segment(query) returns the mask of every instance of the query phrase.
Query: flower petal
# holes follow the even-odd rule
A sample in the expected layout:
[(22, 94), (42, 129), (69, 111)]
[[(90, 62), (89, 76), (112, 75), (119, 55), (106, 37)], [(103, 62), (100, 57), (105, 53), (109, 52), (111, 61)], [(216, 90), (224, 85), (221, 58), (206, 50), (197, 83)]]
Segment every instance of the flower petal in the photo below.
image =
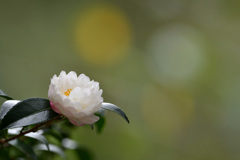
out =
[(85, 117), (79, 120), (82, 122), (88, 124), (92, 124), (99, 120), (100, 118), (98, 116), (92, 115), (90, 116)]
[[(99, 83), (89, 79), (85, 74), (81, 74), (77, 76), (76, 72), (72, 71), (67, 74), (65, 71), (61, 71), (59, 76), (54, 75), (51, 80), (48, 93), (49, 101), (50, 99), (52, 109), (56, 112), (64, 115), (74, 124), (80, 126), (86, 124), (92, 124), (99, 120), (99, 118), (93, 114), (98, 111), (101, 107), (103, 102), (102, 91), (99, 87)], [(67, 90), (70, 93), (66, 94)]]
[(61, 114), (60, 110), (57, 108), (55, 106), (51, 101), (50, 104), (50, 105), (53, 110), (59, 114)]
[(69, 118), (69, 121), (75, 125), (80, 126), (86, 125), (84, 124), (86, 123), (82, 123), (81, 121), (75, 121)]

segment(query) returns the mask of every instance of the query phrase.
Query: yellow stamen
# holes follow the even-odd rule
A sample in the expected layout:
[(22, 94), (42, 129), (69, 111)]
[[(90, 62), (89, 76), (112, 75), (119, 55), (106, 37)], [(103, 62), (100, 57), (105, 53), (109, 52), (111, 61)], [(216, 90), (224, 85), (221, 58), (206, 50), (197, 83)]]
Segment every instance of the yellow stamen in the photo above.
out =
[(65, 96), (69, 96), (72, 90), (73, 89), (69, 89), (65, 92), (64, 93)]

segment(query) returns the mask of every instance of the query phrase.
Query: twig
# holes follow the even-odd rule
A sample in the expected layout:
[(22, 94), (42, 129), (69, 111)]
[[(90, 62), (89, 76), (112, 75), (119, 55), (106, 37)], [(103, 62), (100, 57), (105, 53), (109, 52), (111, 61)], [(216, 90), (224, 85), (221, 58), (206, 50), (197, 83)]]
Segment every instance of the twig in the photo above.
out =
[(2, 139), (0, 140), (0, 144), (3, 144), (15, 139), (20, 137), (30, 132), (36, 132), (37, 131), (39, 127), (43, 126), (43, 125), (51, 123), (51, 122), (60, 118), (61, 118), (62, 115), (59, 115), (50, 120), (39, 124), (34, 127), (33, 128), (28, 130), (24, 132), (19, 132), (21, 133), (8, 139)]

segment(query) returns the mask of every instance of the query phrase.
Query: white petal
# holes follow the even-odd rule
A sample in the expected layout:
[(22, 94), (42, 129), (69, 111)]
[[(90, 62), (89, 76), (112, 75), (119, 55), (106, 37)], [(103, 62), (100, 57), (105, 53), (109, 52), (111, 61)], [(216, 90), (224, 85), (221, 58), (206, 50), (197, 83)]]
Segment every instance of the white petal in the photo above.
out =
[(61, 71), (59, 77), (60, 78), (66, 77), (66, 72), (65, 71)]
[(76, 72), (72, 71), (71, 70), (68, 74), (69, 77), (73, 78), (77, 78), (77, 76)]
[[(72, 123), (76, 123), (78, 125), (87, 124), (91, 124), (96, 122), (99, 118), (93, 114), (98, 111), (102, 104), (103, 100), (102, 95), (102, 91), (99, 87), (99, 83), (89, 79), (86, 75), (82, 74), (77, 77), (77, 74), (73, 71), (69, 72), (67, 75), (65, 71), (62, 71), (58, 77), (54, 75), (49, 86), (48, 96), (50, 100), (60, 112), (71, 120), (72, 120)], [(65, 95), (64, 93), (70, 90), (69, 95)]]
[(94, 115), (89, 116), (85, 117), (84, 117), (78, 120), (86, 124), (92, 124), (99, 120), (99, 117)]

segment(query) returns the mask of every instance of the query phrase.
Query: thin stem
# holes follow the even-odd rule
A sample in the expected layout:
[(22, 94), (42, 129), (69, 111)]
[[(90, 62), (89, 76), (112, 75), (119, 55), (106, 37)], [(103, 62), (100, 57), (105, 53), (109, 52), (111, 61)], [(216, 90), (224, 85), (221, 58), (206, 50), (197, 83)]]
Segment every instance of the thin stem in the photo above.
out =
[(28, 130), (24, 132), (19, 132), (21, 133), (8, 139), (2, 139), (0, 140), (0, 144), (3, 144), (15, 139), (20, 137), (28, 133), (32, 132), (36, 132), (38, 129), (39, 128), (44, 125), (49, 124), (53, 121), (61, 118), (62, 115), (59, 115), (50, 120), (39, 124), (34, 127), (33, 128)]

